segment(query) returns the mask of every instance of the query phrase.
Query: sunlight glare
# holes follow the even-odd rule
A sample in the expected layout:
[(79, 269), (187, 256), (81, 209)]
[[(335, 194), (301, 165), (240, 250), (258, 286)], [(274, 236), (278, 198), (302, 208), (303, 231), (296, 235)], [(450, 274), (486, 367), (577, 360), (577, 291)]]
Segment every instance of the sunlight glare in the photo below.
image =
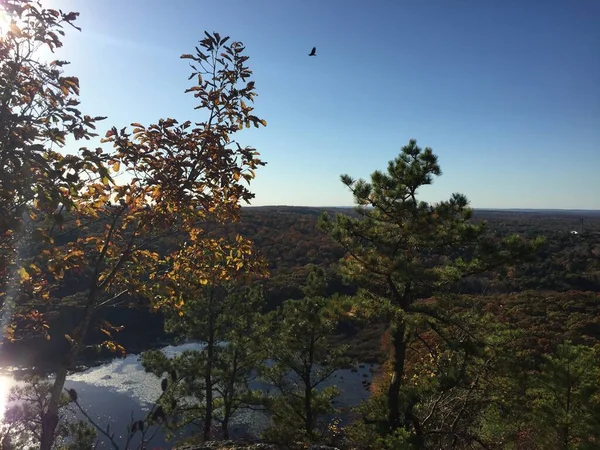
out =
[(3, 373), (0, 376), (0, 423), (4, 418), (8, 401), (8, 397), (10, 393), (11, 388), (15, 385), (15, 382), (11, 375)]
[(10, 17), (6, 10), (1, 7), (0, 8), (0, 36), (2, 36), (7, 33), (10, 29), (11, 22)]

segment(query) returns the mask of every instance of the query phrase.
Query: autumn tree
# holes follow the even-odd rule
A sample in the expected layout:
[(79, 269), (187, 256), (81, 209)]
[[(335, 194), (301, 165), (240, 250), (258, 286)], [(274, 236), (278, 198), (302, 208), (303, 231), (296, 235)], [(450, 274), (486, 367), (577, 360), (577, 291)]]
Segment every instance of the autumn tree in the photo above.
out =
[(43, 246), (53, 244), (52, 232), (60, 218), (56, 213), (60, 208), (67, 210), (73, 206), (72, 192), (77, 192), (90, 179), (108, 176), (104, 155), (84, 149), (66, 154), (59, 151), (68, 141), (87, 140), (95, 136), (95, 124), (104, 118), (85, 115), (79, 109), (79, 78), (65, 74), (66, 61), (45, 57), (44, 53), (51, 55), (62, 46), (61, 38), (68, 29), (78, 29), (75, 25), (78, 13), (43, 8), (38, 0), (1, 0), (0, 14), (8, 23), (0, 37), (0, 303), (9, 319), (3, 331), (11, 338), (16, 338), (10, 319), (25, 316), (21, 313), (32, 311), (28, 316), (37, 331), (41, 330), (41, 316), (35, 313), (35, 305), (44, 301), (49, 296), (49, 284), (44, 278), (45, 268), (35, 260)]
[(185, 338), (203, 343), (202, 350), (189, 350), (169, 360), (161, 351), (150, 351), (143, 354), (144, 369), (160, 377), (164, 374), (177, 373), (177, 382), (170, 394), (163, 399), (162, 406), (169, 416), (179, 415), (176, 427), (183, 427), (195, 422), (202, 427), (202, 436), (205, 441), (211, 439), (211, 432), (214, 421), (220, 422), (223, 436), (228, 437), (230, 421), (237, 410), (251, 394), (248, 383), (253, 371), (261, 361), (262, 350), (258, 342), (265, 329), (261, 324), (261, 313), (263, 306), (262, 291), (259, 286), (250, 284), (253, 278), (262, 272), (262, 262), (253, 254), (251, 244), (239, 236), (234, 246), (222, 239), (198, 246), (190, 244), (172, 256), (171, 270), (165, 274), (155, 288), (158, 301), (175, 301), (174, 305), (167, 310), (167, 330)]
[(322, 268), (313, 267), (304, 288), (306, 297), (301, 300), (290, 300), (270, 315), (273, 332), (266, 341), (268, 361), (260, 369), (261, 379), (274, 391), (265, 395), (263, 402), (271, 414), (272, 426), (265, 434), (272, 439), (293, 443), (297, 441), (312, 442), (322, 437), (324, 416), (335, 411), (333, 403), (340, 392), (336, 386), (326, 386), (336, 371), (348, 365), (350, 361), (345, 355), (348, 346), (333, 343), (331, 339), (336, 331), (340, 316), (333, 299), (323, 297), (327, 286)]
[[(86, 178), (78, 189), (60, 189), (71, 200), (62, 204), (54, 217), (58, 225), (52, 228), (55, 245), (44, 248), (39, 254), (49, 272), (44, 272), (43, 282), (56, 288), (75, 276), (87, 285), (81, 304), (83, 316), (77, 328), (65, 336), (72, 346), (59, 367), (44, 417), (40, 450), (50, 450), (57, 424), (59, 403), (68, 371), (86, 346), (86, 337), (98, 309), (120, 301), (145, 298), (157, 307), (174, 307), (173, 298), (159, 299), (152, 296), (150, 274), (168, 270), (169, 258), (162, 260), (153, 247), (159, 239), (168, 235), (177, 235), (191, 244), (202, 248), (205, 239), (200, 226), (208, 221), (225, 222), (237, 220), (241, 202), (250, 200), (253, 196), (247, 185), (260, 165), (264, 165), (255, 149), (242, 146), (233, 139), (235, 133), (245, 127), (266, 125), (264, 121), (253, 115), (251, 104), (256, 94), (242, 43), (236, 42), (228, 43), (229, 38), (207, 33), (194, 54), (181, 56), (192, 61), (192, 76), (198, 83), (186, 90), (198, 100), (197, 108), (207, 113), (204, 121), (179, 123), (173, 119), (163, 119), (147, 127), (134, 122), (132, 131), (110, 129), (102, 142), (112, 144), (112, 151), (95, 150), (98, 155), (105, 155), (110, 168), (96, 177)], [(115, 343), (111, 333), (117, 328), (105, 323), (101, 329), (107, 336), (105, 344), (108, 348), (124, 350)], [(112, 179), (111, 173), (121, 173), (119, 184)]]
[(388, 433), (401, 429), (412, 432), (411, 411), (415, 406), (402, 395), (402, 388), (406, 383), (406, 365), (409, 343), (415, 339), (415, 324), (423, 315), (435, 317), (435, 295), (446, 292), (459, 281), (468, 276), (512, 263), (529, 254), (540, 241), (533, 244), (517, 236), (511, 236), (501, 241), (485, 239), (485, 223), (471, 223), (472, 212), (464, 195), (454, 194), (447, 200), (432, 204), (418, 199), (419, 189), (431, 184), (435, 176), (442, 175), (437, 157), (430, 148), (423, 149), (412, 139), (401, 151), (400, 156), (389, 162), (387, 172), (375, 171), (371, 176), (371, 181), (355, 180), (348, 175), (342, 175), (341, 180), (352, 192), (356, 205), (355, 216), (339, 214), (333, 218), (326, 214), (321, 219), (321, 227), (346, 249), (347, 255), (341, 264), (341, 270), (347, 280), (358, 283), (361, 289), (356, 306), (371, 309), (371, 315), (383, 318), (389, 326), (392, 351), (386, 400)]

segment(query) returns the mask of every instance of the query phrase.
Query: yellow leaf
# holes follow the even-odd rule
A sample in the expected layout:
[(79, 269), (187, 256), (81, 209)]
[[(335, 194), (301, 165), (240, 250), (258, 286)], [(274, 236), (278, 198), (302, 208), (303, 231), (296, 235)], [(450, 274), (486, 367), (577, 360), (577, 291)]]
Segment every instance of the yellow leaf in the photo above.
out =
[(120, 168), (120, 161), (116, 161), (112, 166), (113, 171), (118, 172)]
[(28, 272), (22, 267), (18, 269), (18, 273), (20, 277), (21, 282), (28, 281), (29, 281), (31, 277), (30, 276)]

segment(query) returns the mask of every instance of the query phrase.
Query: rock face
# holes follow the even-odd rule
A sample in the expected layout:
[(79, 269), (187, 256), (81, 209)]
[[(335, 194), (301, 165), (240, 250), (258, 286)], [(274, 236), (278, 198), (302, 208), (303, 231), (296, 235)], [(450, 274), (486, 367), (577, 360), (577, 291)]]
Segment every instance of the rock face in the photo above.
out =
[[(258, 442), (221, 441), (211, 441), (206, 443), (191, 445), (185, 445), (172, 450), (283, 450), (284, 448), (277, 445)], [(335, 448), (321, 445), (312, 445), (307, 449), (312, 450), (339, 450)]]

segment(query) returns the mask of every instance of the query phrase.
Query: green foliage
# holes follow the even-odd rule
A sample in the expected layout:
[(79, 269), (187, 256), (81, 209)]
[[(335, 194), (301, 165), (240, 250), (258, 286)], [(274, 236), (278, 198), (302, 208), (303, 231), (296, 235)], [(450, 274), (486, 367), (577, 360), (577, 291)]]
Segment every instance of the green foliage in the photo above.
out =
[[(460, 301), (457, 297), (441, 298), (437, 300), (435, 310), (430, 303), (429, 308), (436, 315), (421, 316), (418, 321), (411, 321), (413, 339), (407, 348), (403, 382), (399, 390), (399, 408), (401, 421), (404, 425), (394, 432), (389, 431), (389, 389), (393, 382), (393, 361), (386, 362), (375, 376), (371, 388), (371, 397), (355, 409), (361, 418), (348, 428), (348, 440), (359, 448), (421, 448), (484, 448), (489, 442), (480, 435), (477, 422), (486, 406), (494, 400), (491, 387), (496, 381), (496, 372), (512, 336), (504, 335), (503, 328), (494, 322), (493, 318), (455, 306)], [(393, 353), (394, 344), (389, 337), (384, 345)]]
[(484, 223), (473, 224), (468, 221), (473, 216), (466, 197), (460, 194), (453, 194), (450, 200), (432, 204), (417, 200), (418, 189), (433, 182), (433, 177), (442, 174), (436, 158), (429, 148), (422, 150), (413, 139), (402, 151), (399, 157), (389, 163), (387, 173), (377, 171), (372, 174), (370, 183), (343, 175), (342, 180), (354, 195), (357, 217), (341, 214), (332, 219), (326, 213), (321, 220), (321, 226), (349, 252), (341, 267), (350, 280), (356, 281), (373, 295), (392, 302), (392, 307), (405, 308), (401, 300), (411, 301), (402, 294), (406, 288), (412, 298), (422, 298), (449, 287), (464, 277), (517, 261), (542, 244), (542, 239), (529, 243), (516, 235), (508, 236), (502, 243), (483, 238)]
[(211, 438), (211, 425), (213, 420), (220, 422), (222, 437), (229, 437), (229, 424), (236, 411), (248, 403), (256, 395), (250, 390), (249, 381), (254, 375), (254, 371), (264, 357), (259, 341), (266, 331), (261, 312), (264, 302), (259, 285), (241, 288), (230, 283), (223, 286), (207, 285), (204, 289), (195, 291), (195, 295), (187, 300), (182, 308), (182, 317), (175, 313), (168, 321), (186, 337), (206, 343), (202, 350), (189, 350), (170, 359), (157, 349), (142, 354), (142, 363), (145, 369), (159, 377), (168, 374), (163, 380), (163, 390), (169, 387), (160, 403), (169, 420), (170, 428), (177, 429), (192, 423), (202, 425), (205, 440)]
[[(270, 314), (273, 332), (267, 342), (268, 348), (267, 352), (268, 360), (260, 369), (260, 378), (273, 387), (275, 392), (264, 397), (263, 403), (271, 414), (272, 426), (264, 433), (267, 438), (285, 443), (317, 441), (323, 437), (326, 427), (323, 420), (326, 415), (334, 412), (333, 402), (339, 394), (339, 390), (334, 386), (323, 387), (323, 384), (332, 379), (335, 371), (350, 364), (346, 355), (347, 345), (332, 344), (331, 338), (335, 332), (340, 317), (333, 305), (335, 300), (317, 296), (285, 302), (282, 308)], [(305, 292), (315, 294), (324, 291), (326, 285), (323, 270), (313, 269), (308, 277)]]
[(600, 384), (600, 360), (598, 351), (586, 346), (575, 346), (567, 342), (558, 347), (556, 354), (546, 356), (540, 370), (540, 376), (532, 379), (533, 385), (529, 393), (533, 400), (534, 419), (544, 437), (548, 440), (546, 446), (558, 445), (564, 448), (591, 448), (591, 442), (600, 445)]
[(326, 272), (322, 267), (316, 266), (311, 266), (309, 270), (307, 278), (306, 283), (303, 290), (305, 296), (310, 298), (315, 297), (322, 297), (326, 295), (327, 285)]
[(75, 423), (71, 422), (66, 424), (67, 428), (67, 435), (70, 437), (67, 443), (63, 444), (60, 450), (88, 450), (94, 448), (95, 442), (96, 442), (97, 432), (85, 421), (81, 420)]
[(371, 176), (371, 182), (342, 175), (341, 180), (353, 193), (357, 217), (339, 214), (333, 219), (325, 214), (321, 220), (321, 227), (346, 249), (347, 257), (341, 262), (341, 271), (347, 279), (356, 282), (362, 289), (362, 300), (356, 307), (372, 309), (371, 315), (384, 317), (390, 329), (392, 345), (390, 372), (392, 376), (387, 395), (388, 425), (392, 432), (402, 427), (408, 430), (415, 427), (411, 418), (412, 403), (401, 406), (401, 391), (404, 384), (409, 343), (415, 338), (415, 329), (420, 315), (435, 316), (435, 311), (428, 307), (416, 306), (417, 301), (447, 292), (463, 278), (513, 263), (531, 255), (534, 250), (544, 243), (542, 239), (529, 242), (516, 235), (498, 241), (484, 238), (484, 224), (471, 224), (472, 211), (464, 194), (453, 194), (449, 200), (431, 204), (416, 199), (418, 190), (432, 183), (434, 176), (441, 176), (441, 169), (431, 149), (418, 147), (414, 139), (401, 149), (400, 155), (388, 164), (387, 172), (375, 171)]
[(600, 443), (600, 391), (598, 384), (600, 373), (600, 363), (598, 349), (566, 342), (558, 346), (554, 354), (545, 355), (541, 364), (529, 371), (528, 376), (519, 380), (521, 397), (518, 397), (519, 391), (504, 392), (502, 397), (508, 413), (504, 413), (503, 409), (493, 404), (489, 406), (482, 422), (483, 434), (499, 442), (501, 448), (512, 449), (522, 445), (535, 449), (596, 449)]

